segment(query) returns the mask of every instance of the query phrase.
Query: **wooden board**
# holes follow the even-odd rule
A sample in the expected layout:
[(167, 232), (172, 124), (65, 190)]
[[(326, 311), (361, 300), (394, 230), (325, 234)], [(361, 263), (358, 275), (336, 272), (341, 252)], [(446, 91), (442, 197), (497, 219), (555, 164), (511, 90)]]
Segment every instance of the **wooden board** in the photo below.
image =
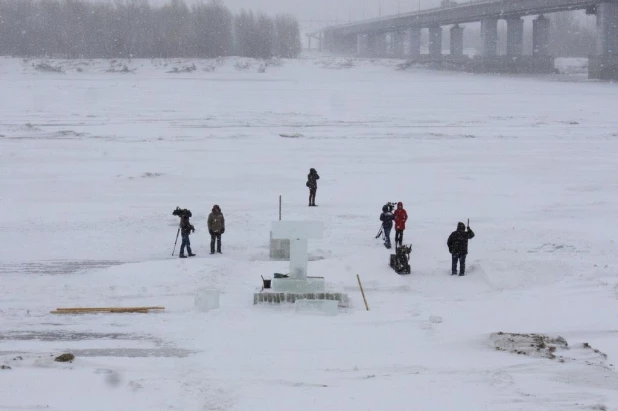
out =
[(51, 313), (56, 314), (75, 314), (98, 313), (147, 313), (151, 310), (163, 310), (166, 308), (159, 306), (154, 306), (152, 307), (94, 307), (72, 308), (58, 308), (54, 311), (51, 311)]
[(157, 307), (86, 307), (64, 308), (56, 308), (57, 311), (105, 311), (122, 309), (123, 310), (165, 310), (165, 307), (161, 307), (155, 306)]

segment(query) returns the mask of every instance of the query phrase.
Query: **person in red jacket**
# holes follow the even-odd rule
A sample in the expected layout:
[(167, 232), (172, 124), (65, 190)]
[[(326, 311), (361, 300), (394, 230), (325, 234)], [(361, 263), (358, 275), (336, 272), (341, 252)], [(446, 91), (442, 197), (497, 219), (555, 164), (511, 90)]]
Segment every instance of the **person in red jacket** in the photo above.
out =
[(395, 227), (396, 232), (395, 237), (396, 248), (402, 246), (403, 240), (403, 232), (405, 229), (405, 224), (408, 218), (407, 213), (403, 206), (402, 202), (398, 202), (397, 207), (394, 213)]

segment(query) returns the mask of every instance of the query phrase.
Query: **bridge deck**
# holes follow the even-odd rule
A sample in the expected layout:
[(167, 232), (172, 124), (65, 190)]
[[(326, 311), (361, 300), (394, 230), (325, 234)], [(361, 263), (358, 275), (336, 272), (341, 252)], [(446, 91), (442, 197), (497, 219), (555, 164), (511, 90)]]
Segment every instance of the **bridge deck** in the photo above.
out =
[[(344, 36), (372, 32), (386, 32), (413, 27), (429, 27), (439, 25), (476, 22), (489, 18), (499, 18), (499, 19), (572, 10), (584, 9), (598, 4), (601, 0), (490, 0), (430, 9), (423, 11), (341, 25), (328, 27), (321, 31), (340, 36)], [(617, 3), (618, 0), (603, 0), (607, 2)]]

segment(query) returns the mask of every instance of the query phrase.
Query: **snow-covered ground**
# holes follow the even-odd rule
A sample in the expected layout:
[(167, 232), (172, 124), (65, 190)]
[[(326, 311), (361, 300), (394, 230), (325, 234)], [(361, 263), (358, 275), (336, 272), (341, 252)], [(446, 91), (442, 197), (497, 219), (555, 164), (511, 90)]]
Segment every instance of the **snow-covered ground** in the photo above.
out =
[[(265, 67), (249, 60), (229, 59), (217, 61), (47, 62), (0, 58), (0, 364), (12, 369), (0, 369), (0, 409), (107, 410), (594, 410), (618, 409), (618, 378), (612, 366), (618, 357), (618, 253), (615, 236), (617, 219), (618, 85), (583, 80), (581, 76), (513, 77), (396, 69), (397, 61), (323, 60), (282, 61)], [(283, 219), (321, 219), (327, 228), (323, 239), (310, 241), (310, 274), (325, 276), (331, 287), (349, 293), (352, 307), (333, 317), (298, 315), (291, 306), (253, 306), (252, 294), (261, 287), (261, 277), (287, 270), (287, 263), (268, 261), (269, 223), (277, 218), (278, 195), (283, 195)], [(404, 242), (413, 244), (411, 276), (398, 276), (388, 266), (389, 252), (375, 238), (381, 206), (388, 201), (403, 201), (410, 216)], [(446, 239), (457, 223), (468, 219), (477, 237), (470, 241), (467, 277), (451, 277)], [(499, 331), (563, 336), (570, 348), (559, 347), (554, 357), (510, 353), (528, 340), (506, 341)], [(196, 258), (183, 260), (171, 256), (178, 220), (171, 212), (177, 205), (191, 209), (196, 232), (191, 238)], [(48, 313), (57, 307), (164, 305), (164, 313), (61, 316)], [(209, 256), (206, 218), (213, 204), (219, 204), (227, 219), (222, 256)], [(221, 309), (205, 313), (194, 310), (194, 295), (202, 286), (221, 290)], [(306, 173), (314, 166), (321, 176), (315, 209), (307, 207)], [(362, 278), (371, 311), (365, 311), (355, 274)], [(73, 363), (53, 362), (55, 356), (66, 351), (76, 355)]]

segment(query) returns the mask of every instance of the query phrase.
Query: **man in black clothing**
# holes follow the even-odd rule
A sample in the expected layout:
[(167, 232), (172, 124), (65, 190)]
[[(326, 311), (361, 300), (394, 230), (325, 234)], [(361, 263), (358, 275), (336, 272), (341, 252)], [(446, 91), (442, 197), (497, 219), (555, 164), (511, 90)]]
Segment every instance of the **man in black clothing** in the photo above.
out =
[(452, 257), (452, 275), (457, 275), (457, 263), (459, 260), (460, 268), (459, 276), (465, 276), (465, 262), (468, 251), (468, 240), (474, 238), (475, 235), (468, 225), (467, 230), (463, 222), (459, 222), (457, 226), (457, 230), (451, 233), (447, 241), (447, 245)]
[(317, 180), (320, 178), (317, 172), (314, 168), (310, 168), (310, 172), (308, 175), (308, 180), (306, 184), (310, 191), (309, 200), (309, 206), (316, 206), (315, 201), (316, 194), (317, 190)]
[(395, 218), (388, 205), (383, 205), (382, 212), (380, 216), (380, 221), (382, 221), (382, 225), (385, 241), (384, 245), (387, 249), (391, 248), (390, 234), (393, 226), (393, 222)]
[(189, 237), (190, 233), (195, 231), (194, 226), (189, 222), (189, 218), (186, 214), (181, 217), (180, 225), (182, 240), (179, 258), (188, 258), (184, 253), (185, 246), (187, 248), (188, 256), (192, 257), (196, 255), (192, 253)]

